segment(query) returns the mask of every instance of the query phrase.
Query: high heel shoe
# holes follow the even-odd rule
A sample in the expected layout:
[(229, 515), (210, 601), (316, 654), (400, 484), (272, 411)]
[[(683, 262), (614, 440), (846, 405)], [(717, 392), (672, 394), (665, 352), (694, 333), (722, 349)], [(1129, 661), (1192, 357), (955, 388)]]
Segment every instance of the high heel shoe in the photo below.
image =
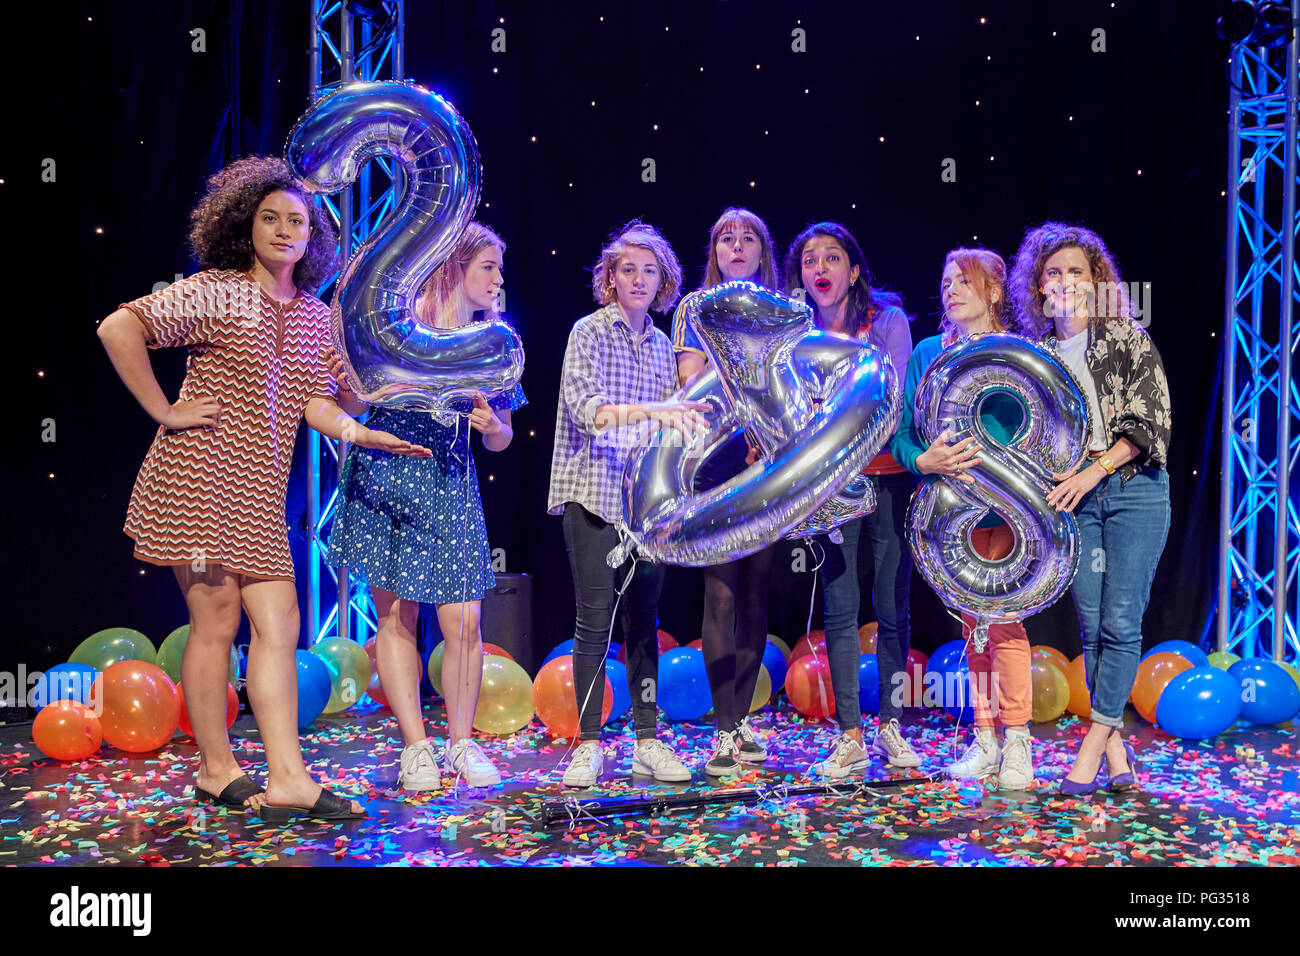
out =
[(1091, 794), (1098, 790), (1101, 785), (1099, 781), (1106, 766), (1106, 759), (1103, 753), (1097, 774), (1091, 782), (1081, 783), (1070, 780), (1068, 776), (1061, 779), (1060, 784), (1060, 794), (1068, 796), (1082, 796)]
[[(1136, 776), (1138, 765), (1134, 751), (1128, 743), (1123, 743), (1126, 754), (1129, 770), (1124, 773), (1109, 777), (1106, 787), (1109, 791), (1118, 792), (1137, 788), (1140, 786)], [(1103, 756), (1103, 767), (1109, 766)]]

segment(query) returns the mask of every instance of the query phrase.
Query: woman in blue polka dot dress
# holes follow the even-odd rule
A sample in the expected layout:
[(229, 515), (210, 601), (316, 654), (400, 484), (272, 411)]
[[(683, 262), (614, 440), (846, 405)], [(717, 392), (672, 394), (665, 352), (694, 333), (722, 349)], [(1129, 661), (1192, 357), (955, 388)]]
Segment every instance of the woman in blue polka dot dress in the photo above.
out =
[[(413, 791), (437, 789), (441, 783), (438, 762), (426, 731), (419, 698), (421, 663), (415, 636), (419, 603), (434, 603), (446, 645), (441, 669), (450, 741), (445, 753), (444, 770), (477, 787), (500, 783), (498, 770), (470, 736), (483, 672), (479, 605), (486, 589), (495, 586), (481, 500), (469, 443), (470, 428), (482, 434), (485, 449), (501, 452), (512, 440), (511, 412), (527, 402), (519, 386), (488, 403), (480, 394), (468, 419), (446, 427), (426, 412), (380, 407), (367, 423), (429, 448), (433, 457), (419, 460), (353, 446), (342, 469), (336, 514), (329, 539), (329, 562), (335, 567), (346, 566), (369, 584), (378, 615), (376, 657), (382, 686), (404, 737), (399, 786)], [(420, 322), (434, 328), (457, 328), (492, 307), (501, 289), (504, 242), (487, 227), (471, 222), (452, 257), (432, 274), (414, 307)]]

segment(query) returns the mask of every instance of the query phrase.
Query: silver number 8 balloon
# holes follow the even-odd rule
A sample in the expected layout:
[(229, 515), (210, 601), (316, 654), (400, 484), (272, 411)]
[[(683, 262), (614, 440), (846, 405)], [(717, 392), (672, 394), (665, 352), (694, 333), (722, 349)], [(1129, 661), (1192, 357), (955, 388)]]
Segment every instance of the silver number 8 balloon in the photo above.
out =
[(346, 366), (351, 386), (368, 404), (442, 411), (467, 408), (476, 391), (495, 396), (515, 386), (522, 374), (524, 358), (521, 339), (509, 325), (497, 319), (452, 330), (433, 330), (417, 322), (410, 306), (423, 280), (451, 255), (478, 203), (481, 171), (475, 139), (459, 113), (443, 98), (411, 82), (356, 82), (334, 90), (314, 104), (296, 123), (286, 143), (286, 161), (311, 192), (336, 193), (354, 182), (366, 161), (381, 153), (395, 158), (404, 175), (397, 188), (396, 211), (387, 216), (349, 262), (339, 280), (332, 307), (332, 339)]
[[(947, 606), (970, 613), (977, 621), (971, 638), (976, 652), (984, 649), (990, 624), (1021, 620), (1054, 603), (1071, 583), (1079, 562), (1079, 534), (1074, 515), (1051, 508), (1045, 498), (1054, 485), (1051, 474), (1070, 471), (1081, 459), (1089, 436), (1089, 411), (1082, 390), (1058, 356), (1022, 337), (1007, 333), (990, 333), (957, 343), (942, 352), (921, 379), (915, 398), (915, 418), (927, 445), (948, 429), (954, 444), (973, 436), (981, 447), (979, 466), (969, 470), (974, 485), (946, 478), (923, 482), (912, 498), (907, 518), (909, 541), (918, 569)], [(998, 443), (979, 419), (982, 405), (996, 390), (1016, 395), (1025, 410), (1025, 421), (1009, 446)], [(1015, 539), (1011, 553), (997, 561), (984, 557), (972, 546), (971, 533), (991, 508), (1011, 526)]]

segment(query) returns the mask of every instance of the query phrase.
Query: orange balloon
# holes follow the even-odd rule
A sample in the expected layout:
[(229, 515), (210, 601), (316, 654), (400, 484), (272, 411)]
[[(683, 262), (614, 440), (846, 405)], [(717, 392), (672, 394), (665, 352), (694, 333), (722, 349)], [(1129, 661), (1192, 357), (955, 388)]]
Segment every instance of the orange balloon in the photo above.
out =
[(1154, 725), (1158, 700), (1165, 687), (1179, 674), (1192, 668), (1193, 664), (1180, 654), (1169, 652), (1158, 652), (1140, 661), (1131, 699), (1139, 714)]
[(1056, 648), (1045, 645), (1036, 645), (1031, 648), (1031, 660), (1040, 660), (1052, 662), (1058, 667), (1063, 675), (1067, 672), (1070, 665), (1070, 660), (1065, 654)]
[(811, 653), (814, 647), (819, 657), (826, 658), (826, 642), (824, 630), (818, 629), (801, 636), (795, 644), (789, 659), (791, 664), (796, 659)]
[(1067, 709), (1077, 716), (1087, 719), (1091, 717), (1090, 695), (1086, 684), (1085, 673), (1084, 655), (1081, 654), (1067, 664), (1066, 677), (1069, 685), (1070, 695)]
[[(181, 707), (178, 723), (178, 729), (187, 736), (193, 738), (194, 732), (187, 712), (182, 683), (177, 683), (176, 688)], [(238, 695), (233, 685), (227, 683), (227, 730), (231, 727), (238, 717), (239, 709)]]
[(808, 717), (825, 718), (835, 715), (835, 702), (828, 661), (824, 654), (815, 655), (807, 653), (800, 657), (792, 656), (784, 685), (787, 695), (795, 709)]
[[(578, 691), (575, 687), (572, 655), (564, 655), (553, 659), (541, 668), (533, 684), (533, 701), (536, 714), (549, 731), (553, 738), (570, 738), (576, 736), (579, 730)], [(608, 717), (613, 707), (613, 692), (611, 683), (606, 675), (601, 712), (601, 725)], [(580, 692), (585, 696), (588, 690), (585, 686)]]
[(61, 700), (44, 707), (37, 715), (32, 726), (33, 739), (36, 746), (46, 755), (58, 760), (81, 760), (97, 751), (103, 739), (100, 721), (88, 707), (75, 701)]
[(371, 668), (371, 675), (366, 692), (373, 700), (383, 706), (389, 705), (381, 683), (377, 661), (377, 638), (372, 638), (362, 645), (370, 660)]
[(176, 729), (180, 713), (180, 701), (174, 684), (159, 667), (140, 661), (121, 661), (110, 666), (101, 673), (92, 687), (91, 706), (101, 710), (100, 722), (104, 741), (128, 753), (143, 753), (158, 749), (170, 738)]
[(859, 629), (859, 633), (860, 653), (867, 654), (876, 654), (878, 623), (873, 621), (862, 625)]
[(494, 655), (503, 657), (512, 661), (516, 660), (507, 650), (500, 646), (489, 642), (483, 642), (482, 646), (484, 651), (485, 655)]

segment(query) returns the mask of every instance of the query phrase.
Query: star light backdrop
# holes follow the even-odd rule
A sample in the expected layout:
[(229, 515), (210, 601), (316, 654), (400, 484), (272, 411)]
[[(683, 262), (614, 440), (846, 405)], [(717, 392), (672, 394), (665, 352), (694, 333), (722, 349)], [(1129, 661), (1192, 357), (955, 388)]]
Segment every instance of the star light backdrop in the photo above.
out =
[[(1146, 321), (1168, 369), (1175, 419), (1170, 468), (1174, 521), (1145, 622), (1145, 642), (1202, 638), (1213, 614), (1217, 486), (1217, 401), (1223, 270), (1226, 56), (1210, 3), (1086, 0), (1068, 5), (950, 2), (920, 5), (691, 2), (635, 4), (407, 3), (404, 74), (451, 99), (475, 132), (484, 162), (484, 195), (477, 216), (505, 236), (506, 311), (528, 348), (524, 387), (532, 403), (515, 416), (515, 443), (499, 456), (476, 449), (490, 541), (505, 552), (506, 570), (535, 575), (534, 622), (538, 652), (572, 635), (572, 594), (559, 520), (544, 514), (560, 365), (570, 325), (592, 310), (589, 269), (609, 232), (634, 216), (653, 222), (674, 244), (691, 289), (701, 280), (709, 225), (725, 205), (747, 205), (768, 221), (782, 258), (790, 238), (809, 220), (840, 219), (859, 237), (877, 284), (902, 292), (917, 341), (936, 331), (942, 255), (956, 245), (987, 245), (1010, 259), (1025, 228), (1049, 218), (1085, 222), (1106, 237), (1128, 282), (1142, 283)], [(116, 378), (93, 332), (116, 305), (197, 268), (185, 249), (186, 217), (207, 175), (238, 155), (281, 152), (286, 131), (307, 103), (307, 2), (80, 3), (41, 11), (54, 43), (25, 45), (15, 66), (28, 78), (0, 169), (0, 208), (20, 248), (15, 286), (46, 293), (12, 298), (11, 445), (3, 570), (12, 590), (1, 666), (50, 667), (93, 630), (121, 624), (159, 639), (187, 617), (170, 570), (136, 563), (121, 525), (132, 482), (155, 428)], [(776, 560), (770, 630), (792, 638), (803, 632), (814, 580), (793, 554)], [(660, 623), (683, 643), (699, 636), (700, 572), (672, 569), (666, 583)], [(956, 635), (955, 626), (918, 576), (912, 588), (913, 644), (926, 651)], [(1078, 651), (1077, 625), (1068, 598), (1029, 622), (1031, 640)], [(173, 396), (184, 371), (183, 351), (151, 352), (160, 383)], [(287, 509), (292, 530), (305, 512), (304, 428)], [(303, 590), (307, 536), (291, 535)]]

